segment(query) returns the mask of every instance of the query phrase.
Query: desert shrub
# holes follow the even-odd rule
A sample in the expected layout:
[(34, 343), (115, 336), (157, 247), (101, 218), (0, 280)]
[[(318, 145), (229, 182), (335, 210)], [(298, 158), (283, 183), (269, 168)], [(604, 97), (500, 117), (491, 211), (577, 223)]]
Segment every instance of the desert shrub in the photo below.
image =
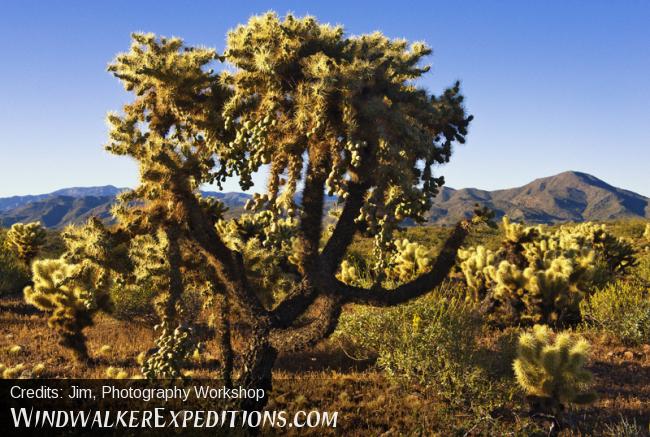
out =
[(650, 246), (649, 250), (644, 253), (639, 258), (638, 263), (635, 267), (634, 272), (633, 272), (636, 277), (642, 281), (645, 281), (646, 283), (650, 283)]
[(638, 425), (635, 418), (629, 420), (624, 416), (620, 414), (620, 418), (618, 422), (610, 423), (605, 426), (604, 430), (603, 435), (607, 437), (637, 437), (643, 435), (645, 435), (642, 426)]
[(159, 291), (149, 288), (145, 288), (132, 285), (125, 285), (114, 285), (109, 292), (109, 294), (112, 304), (112, 315), (116, 318), (122, 320), (127, 320), (139, 317), (146, 317), (155, 314), (154, 307), (154, 301)]
[(534, 406), (546, 410), (557, 410), (569, 404), (586, 404), (594, 401), (596, 396), (594, 392), (587, 390), (593, 376), (584, 368), (589, 352), (589, 345), (587, 341), (566, 331), (555, 335), (551, 329), (544, 325), (534, 325), (532, 332), (522, 334), (519, 339), (518, 356), (513, 364), (516, 380), (526, 393)]
[(459, 250), (460, 268), (473, 298), (478, 301), (488, 297), (498, 301), (501, 312), (500, 320), (510, 323), (543, 323), (553, 325), (575, 323), (580, 320), (579, 304), (587, 293), (596, 287), (624, 274), (635, 264), (634, 249), (630, 243), (607, 232), (605, 226), (588, 223), (562, 226), (554, 230), (542, 226), (530, 227), (511, 222), (504, 216), (503, 221), (504, 239), (500, 249), (492, 251), (482, 246), (472, 247), (466, 250)]
[(390, 378), (433, 388), (442, 394), (457, 400), (457, 395), (469, 387), (478, 377), (478, 370), (473, 364), (477, 348), (476, 339), (482, 328), (481, 319), (474, 305), (454, 295), (460, 294), (452, 287), (447, 285), (419, 299), (387, 310), (356, 306), (353, 311), (345, 313), (341, 318), (335, 337), (361, 354), (376, 354), (378, 366), (383, 369)]
[(596, 292), (581, 304), (581, 310), (587, 324), (612, 335), (618, 338), (626, 344), (636, 344), (650, 342), (650, 289), (640, 281), (632, 280), (628, 281), (617, 281), (602, 288)]

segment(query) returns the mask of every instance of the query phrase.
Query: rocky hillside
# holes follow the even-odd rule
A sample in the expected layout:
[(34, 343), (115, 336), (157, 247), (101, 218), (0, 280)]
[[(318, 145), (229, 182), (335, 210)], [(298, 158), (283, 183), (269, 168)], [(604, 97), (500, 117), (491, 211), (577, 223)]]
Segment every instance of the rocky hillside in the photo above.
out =
[[(476, 203), (490, 207), (500, 217), (506, 214), (515, 220), (530, 223), (556, 223), (570, 221), (602, 221), (626, 218), (650, 218), (650, 199), (639, 194), (612, 186), (589, 174), (569, 171), (554, 176), (537, 179), (522, 187), (492, 191), (469, 188), (457, 190), (446, 187), (442, 189), (429, 213), (430, 223), (451, 225), (460, 218), (470, 215)], [(17, 222), (40, 221), (49, 227), (59, 228), (71, 223), (82, 223), (92, 215), (110, 221), (110, 208), (117, 194), (126, 189), (110, 186), (105, 187), (67, 188), (49, 194), (0, 198), (0, 225), (5, 227)], [(252, 196), (244, 193), (202, 192), (206, 196), (217, 197), (229, 207), (229, 216), (241, 213), (246, 202)], [(327, 197), (326, 204), (332, 206), (336, 199)]]
[(639, 194), (612, 186), (601, 180), (588, 174), (569, 171), (554, 176), (537, 179), (521, 187), (492, 191), (488, 191), (470, 188), (457, 190), (445, 187), (436, 199), (430, 213), (430, 220), (435, 223), (448, 224), (454, 223), (458, 218), (469, 215), (476, 203), (487, 206), (494, 210), (499, 217), (506, 214), (515, 220), (530, 223), (555, 223), (569, 221), (603, 221), (624, 218), (650, 218), (650, 199)]

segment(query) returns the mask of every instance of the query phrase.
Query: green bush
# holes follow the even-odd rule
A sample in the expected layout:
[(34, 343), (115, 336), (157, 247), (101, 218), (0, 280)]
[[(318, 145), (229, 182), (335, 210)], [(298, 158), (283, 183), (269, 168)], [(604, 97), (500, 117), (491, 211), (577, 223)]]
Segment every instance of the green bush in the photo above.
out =
[(587, 324), (612, 335), (618, 338), (626, 344), (650, 343), (650, 289), (640, 281), (636, 280), (629, 281), (617, 281), (604, 287), (595, 293), (582, 303), (581, 310)]
[(479, 379), (479, 369), (473, 365), (477, 350), (476, 339), (482, 329), (481, 319), (474, 304), (458, 297), (462, 293), (449, 285), (444, 285), (426, 296), (404, 305), (388, 309), (357, 307), (342, 316), (335, 337), (356, 350), (377, 356), (377, 364), (391, 378), (436, 389), (442, 395), (456, 400)]
[(650, 247), (649, 250), (644, 253), (639, 259), (638, 264), (635, 268), (634, 273), (638, 278), (647, 283), (650, 283)]
[(121, 320), (128, 320), (137, 317), (149, 316), (155, 314), (154, 307), (154, 300), (159, 292), (151, 288), (149, 289), (132, 285), (124, 285), (120, 284), (113, 286), (109, 292), (110, 298), (113, 306), (111, 312), (114, 317)]

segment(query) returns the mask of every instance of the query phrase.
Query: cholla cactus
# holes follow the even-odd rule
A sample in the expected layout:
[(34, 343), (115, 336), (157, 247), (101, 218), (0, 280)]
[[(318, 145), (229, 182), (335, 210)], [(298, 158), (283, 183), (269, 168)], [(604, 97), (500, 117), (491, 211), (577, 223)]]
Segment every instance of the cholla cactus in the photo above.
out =
[(16, 252), (18, 258), (24, 262), (28, 266), (38, 253), (44, 243), (46, 234), (45, 230), (41, 225), (39, 221), (26, 224), (20, 223), (13, 224), (7, 234), (7, 245)]
[(479, 300), (484, 296), (486, 291), (492, 283), (491, 278), (495, 275), (490, 271), (495, 268), (496, 258), (497, 254), (481, 245), (468, 250), (460, 249), (458, 252), (458, 259), (461, 260), (460, 267), (465, 277), (469, 289), (474, 299)]
[(594, 248), (602, 255), (602, 259), (605, 263), (610, 274), (622, 274), (636, 265), (635, 252), (634, 248), (630, 241), (626, 239), (617, 237), (608, 232), (604, 224), (583, 223), (570, 229), (569, 232), (578, 242), (583, 241), (588, 244), (593, 244)]
[(517, 382), (534, 401), (543, 407), (552, 409), (561, 408), (568, 404), (585, 404), (595, 401), (595, 393), (587, 390), (592, 377), (590, 373), (583, 368), (588, 357), (589, 345), (584, 339), (566, 332), (555, 335), (547, 326), (535, 325), (531, 333), (525, 333), (520, 336), (518, 348), (518, 358), (514, 361), (513, 366)]
[[(134, 34), (130, 50), (117, 56), (108, 68), (133, 95), (133, 100), (108, 116), (110, 141), (106, 148), (114, 154), (129, 156), (139, 163), (140, 184), (120, 201), (120, 225), (130, 234), (154, 234), (158, 228), (177, 227), (176, 238), (207, 261), (196, 267), (181, 266), (184, 275), (211, 265), (215, 274), (206, 274), (213, 284), (221, 284), (250, 328), (244, 360), (243, 384), (270, 387), (275, 352), (301, 349), (330, 334), (346, 301), (394, 305), (428, 292), (446, 278), (451, 262), (410, 286), (409, 293), (388, 297), (389, 293), (373, 293), (377, 297), (320, 286), (320, 278), (332, 280), (358, 230), (375, 237), (380, 251), (392, 246), (392, 231), (402, 219), (422, 220), (444, 179), (433, 176), (433, 165), (449, 162), (454, 142), (464, 142), (471, 116), (466, 115), (459, 82), (437, 97), (412, 84), (429, 69), (420, 62), (432, 51), (424, 44), (389, 39), (378, 32), (361, 36), (347, 36), (342, 28), (321, 24), (312, 17), (298, 18), (267, 13), (229, 31), (223, 56), (208, 48), (186, 47), (179, 38), (159, 38), (152, 34)], [(214, 226), (221, 212), (202, 206), (195, 195), (201, 185), (213, 183), (219, 186), (235, 174), (244, 190), (251, 188), (255, 173), (268, 164), (267, 192), (253, 198), (250, 209), (266, 214), (254, 216), (253, 239), (243, 235), (249, 224), (238, 220), (234, 242), (228, 236), (229, 230)], [(323, 247), (324, 188), (336, 193), (345, 205), (334, 232)], [(453, 257), (472, 226), (465, 219), (455, 227), (443, 247), (443, 261)], [(256, 292), (284, 280), (291, 288), (281, 302), (264, 302)], [(297, 223), (295, 235), (285, 236), (285, 222)], [(233, 69), (210, 68), (218, 61), (229, 62)], [(279, 264), (265, 266), (270, 252)], [(260, 282), (258, 272), (268, 279)]]
[(644, 231), (643, 236), (646, 240), (650, 241), (650, 223), (647, 223)]
[(505, 236), (501, 249), (495, 252), (488, 250), (481, 246), (459, 251), (460, 267), (472, 295), (478, 300), (490, 292), (494, 298), (506, 304), (515, 318), (514, 322), (524, 321), (551, 324), (562, 324), (579, 321), (580, 316), (579, 305), (586, 292), (605, 278), (622, 272), (635, 263), (631, 244), (608, 233), (604, 226), (588, 223), (572, 226), (563, 226), (552, 232), (542, 226), (528, 227), (511, 222), (504, 216), (503, 225)]
[(416, 242), (411, 242), (405, 239), (395, 241), (395, 250), (389, 261), (389, 265), (386, 269), (386, 275), (387, 279), (399, 282), (405, 282), (421, 274), (430, 270), (434, 257), (430, 249)]
[(92, 316), (98, 309), (108, 307), (108, 290), (111, 280), (99, 269), (90, 263), (70, 264), (62, 259), (48, 259), (35, 261), (32, 266), (34, 285), (26, 288), (24, 292), (26, 301), (40, 309), (50, 313), (48, 324), (60, 334), (62, 345), (71, 349), (78, 360), (88, 360), (88, 354), (83, 329), (92, 325)]
[(161, 330), (161, 335), (156, 341), (157, 349), (153, 354), (146, 359), (142, 368), (142, 372), (145, 377), (150, 379), (157, 378), (177, 378), (182, 375), (181, 370), (196, 349), (202, 347), (196, 341), (191, 328), (181, 325), (172, 329), (167, 322), (162, 323), (155, 328)]
[(339, 279), (347, 284), (358, 286), (365, 286), (379, 283), (384, 281), (390, 284), (403, 283), (413, 279), (422, 274), (430, 271), (435, 257), (431, 250), (421, 244), (404, 239), (395, 240), (393, 251), (389, 252), (385, 263), (385, 267), (380, 271), (368, 267), (363, 259), (352, 256), (342, 261), (338, 275)]
[(5, 379), (22, 379), (31, 378), (30, 372), (25, 364), (21, 363), (14, 366), (5, 366), (4, 364), (0, 364), (0, 378)]
[(511, 222), (508, 216), (504, 216), (502, 220), (502, 224), (506, 241), (513, 243), (520, 243), (528, 241), (532, 238), (539, 232), (539, 228), (531, 227), (527, 227), (523, 224), (514, 222)]
[(359, 273), (357, 267), (347, 260), (343, 260), (340, 267), (340, 272), (338, 276), (340, 280), (348, 284), (354, 285), (358, 282), (359, 278)]

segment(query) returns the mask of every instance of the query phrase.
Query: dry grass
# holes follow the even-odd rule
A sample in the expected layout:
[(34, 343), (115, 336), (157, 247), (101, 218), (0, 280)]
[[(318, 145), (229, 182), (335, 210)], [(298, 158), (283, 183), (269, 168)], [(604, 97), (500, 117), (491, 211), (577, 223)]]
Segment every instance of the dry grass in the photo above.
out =
[[(337, 432), (341, 435), (481, 435), (546, 435), (551, 425), (551, 420), (530, 418), (521, 398), (517, 397), (499, 407), (454, 409), (432, 392), (416, 387), (405, 387), (391, 382), (373, 368), (371, 361), (355, 361), (348, 358), (338, 345), (332, 342), (325, 342), (311, 350), (279, 357), (275, 374), (275, 388), (268, 407), (291, 410), (312, 408), (339, 412), (340, 418)], [(11, 367), (23, 362), (28, 368), (43, 362), (45, 370), (42, 376), (48, 378), (103, 378), (108, 367), (121, 367), (131, 375), (138, 374), (137, 355), (155, 344), (152, 327), (142, 322), (117, 321), (105, 315), (97, 317), (96, 324), (87, 330), (88, 344), (91, 355), (97, 358), (97, 365), (92, 367), (76, 364), (58, 344), (56, 334), (48, 327), (45, 315), (25, 304), (17, 297), (0, 299), (0, 362)], [(606, 337), (586, 333), (594, 347), (589, 368), (594, 372), (600, 400), (592, 406), (569, 411), (562, 420), (563, 428), (560, 435), (606, 435), (624, 420), (628, 423), (636, 422), (638, 431), (647, 433), (650, 419), (650, 345), (627, 348)], [(207, 340), (204, 356), (192, 371), (195, 377), (218, 378), (218, 355), (216, 343), (210, 340), (214, 333), (205, 327), (197, 331)], [(483, 346), (495, 352), (500, 340), (494, 335), (484, 339)], [(13, 346), (21, 346), (20, 352), (10, 352)], [(100, 352), (104, 345), (110, 346), (110, 351)], [(500, 371), (507, 372), (510, 366), (504, 365)]]

